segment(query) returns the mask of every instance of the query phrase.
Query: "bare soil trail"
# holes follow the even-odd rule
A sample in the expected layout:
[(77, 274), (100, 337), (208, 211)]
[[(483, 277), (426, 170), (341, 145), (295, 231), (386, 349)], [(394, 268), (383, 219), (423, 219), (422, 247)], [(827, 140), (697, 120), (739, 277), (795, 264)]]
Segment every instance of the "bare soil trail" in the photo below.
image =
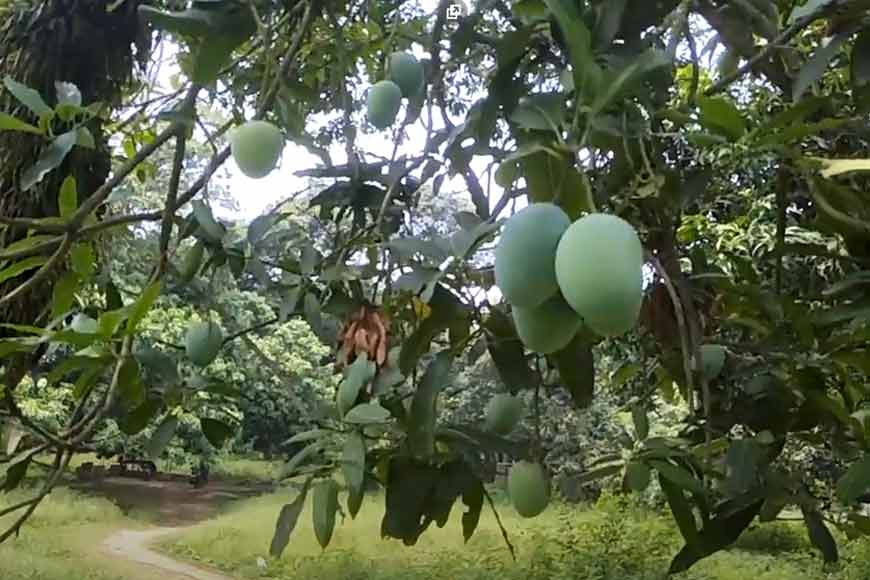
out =
[(97, 482), (82, 482), (71, 485), (77, 490), (111, 499), (126, 513), (144, 521), (148, 528), (116, 530), (103, 540), (99, 548), (99, 557), (108, 559), (122, 568), (134, 579), (185, 580), (233, 580), (227, 576), (205, 568), (176, 560), (157, 551), (153, 545), (175, 534), (180, 534), (198, 523), (216, 515), (220, 508), (232, 501), (257, 495), (269, 491), (270, 485), (220, 481), (215, 481), (202, 488), (193, 488), (183, 477), (162, 475), (151, 481), (126, 477), (110, 477)]

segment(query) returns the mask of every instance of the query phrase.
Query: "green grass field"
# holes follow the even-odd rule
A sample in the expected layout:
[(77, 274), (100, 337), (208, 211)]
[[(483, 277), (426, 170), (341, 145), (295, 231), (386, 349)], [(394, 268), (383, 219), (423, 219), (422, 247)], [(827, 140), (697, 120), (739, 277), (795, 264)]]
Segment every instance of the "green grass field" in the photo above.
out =
[[(381, 497), (368, 497), (357, 519), (338, 524), (330, 547), (323, 553), (313, 535), (310, 510), (306, 509), (282, 559), (270, 561), (267, 552), (276, 516), (282, 504), (291, 500), (295, 493), (288, 491), (235, 504), (222, 515), (162, 547), (179, 558), (209, 565), (241, 578), (399, 580), (475, 580), (494, 577), (503, 580), (664, 580), (669, 560), (682, 544), (678, 534), (669, 520), (611, 500), (587, 510), (555, 505), (537, 519), (527, 520), (517, 517), (506, 504), (499, 511), (517, 549), (517, 562), (512, 562), (491, 512), (484, 512), (478, 531), (467, 545), (463, 545), (460, 521), (461, 506), (456, 506), (447, 527), (428, 529), (415, 547), (404, 547), (400, 542), (380, 539)], [(856, 542), (843, 546), (843, 563), (826, 569), (809, 544), (803, 528), (790, 522), (765, 525), (747, 532), (735, 548), (703, 561), (687, 573), (674, 577), (683, 580), (870, 580), (870, 542)], [(258, 557), (268, 562), (265, 568), (258, 566)]]
[[(58, 488), (48, 496), (34, 514), (17, 539), (13, 538), (0, 546), (0, 577), (4, 580), (120, 580), (128, 578), (122, 566), (110, 566), (108, 560), (98, 557), (98, 547), (103, 538), (112, 530), (122, 527), (136, 527), (139, 523), (125, 517), (117, 506), (108, 500), (84, 496), (63, 488)], [(30, 496), (21, 491), (0, 497), (0, 506), (12, 504)], [(14, 520), (10, 516), (0, 519), (0, 527), (4, 527)]]
[[(167, 542), (159, 548), (179, 559), (214, 567), (235, 578), (377, 580), (664, 580), (668, 562), (682, 543), (670, 520), (611, 497), (588, 509), (554, 504), (540, 517), (530, 520), (520, 519), (504, 501), (497, 498), (501, 517), (517, 550), (517, 562), (511, 559), (493, 515), (486, 507), (477, 532), (466, 546), (461, 539), (461, 503), (455, 507), (450, 521), (443, 529), (429, 528), (413, 548), (379, 537), (382, 496), (369, 496), (356, 520), (339, 521), (330, 548), (322, 552), (313, 535), (310, 510), (306, 509), (283, 557), (274, 561), (266, 555), (280, 505), (292, 500), (296, 492), (287, 490), (227, 505), (218, 516)], [(134, 580), (152, 577), (128, 563), (116, 561), (101, 553), (98, 545), (115, 529), (146, 527), (152, 523), (125, 515), (109, 500), (82, 495), (63, 488), (56, 490), (39, 509), (20, 537), (0, 546), (0, 578), (7, 580)], [(782, 522), (757, 526), (745, 534), (735, 548), (706, 559), (674, 580), (870, 580), (870, 540), (841, 541), (841, 563), (826, 567), (809, 544), (801, 525)], [(0, 506), (25, 498), (23, 491), (0, 497)]]

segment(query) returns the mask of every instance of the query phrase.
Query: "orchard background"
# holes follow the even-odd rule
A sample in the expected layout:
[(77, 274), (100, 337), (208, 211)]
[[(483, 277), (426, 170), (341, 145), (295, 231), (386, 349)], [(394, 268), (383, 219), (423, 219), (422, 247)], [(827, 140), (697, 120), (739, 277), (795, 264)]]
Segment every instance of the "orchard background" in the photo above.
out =
[[(483, 0), (476, 2), (197, 1), (5, 0), (0, 5), (0, 424), (1, 543), (16, 541), (84, 453), (150, 455), (165, 469), (253, 454), (281, 463), (267, 477), (282, 490), (262, 553), (277, 562), (303, 531), (294, 531), (303, 508), (312, 510), (313, 535), (325, 552), (345, 515), (369, 514), (358, 531), (414, 545), (456, 516), (460, 539), (471, 543), (484, 512), (510, 512), (496, 523), (507, 553), (517, 512), (555, 513), (565, 499), (636, 503), (669, 515), (680, 536), (659, 573), (681, 573), (741, 541), (753, 527), (785, 517), (800, 520), (818, 557), (832, 566), (870, 531), (870, 438), (868, 123), (870, 96), (870, 3), (865, 0)], [(536, 249), (541, 233), (498, 255), (515, 213), (548, 203), (575, 225), (592, 213), (620, 217), (641, 251), (617, 243), (583, 244), (564, 262)], [(535, 334), (522, 324), (522, 310), (504, 276), (539, 299), (566, 299)], [(504, 464), (533, 470), (530, 482), (501, 502), (499, 482)], [(618, 265), (631, 273), (627, 302), (618, 306), (606, 274)], [(539, 274), (555, 258), (558, 286), (541, 291)], [(557, 536), (566, 553), (583, 553), (582, 540), (562, 530)], [(607, 508), (602, 538), (625, 517)], [(600, 294), (584, 314), (579, 298)], [(564, 283), (574, 273), (584, 291)]]

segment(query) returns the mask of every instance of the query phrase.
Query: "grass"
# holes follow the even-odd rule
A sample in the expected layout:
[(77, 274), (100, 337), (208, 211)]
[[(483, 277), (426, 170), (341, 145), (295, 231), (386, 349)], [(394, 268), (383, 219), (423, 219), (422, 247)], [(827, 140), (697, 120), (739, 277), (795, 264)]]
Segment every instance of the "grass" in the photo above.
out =
[(254, 482), (270, 482), (275, 480), (281, 472), (282, 463), (277, 461), (268, 461), (253, 457), (221, 456), (211, 468), (210, 474), (215, 478)]
[[(539, 518), (528, 520), (517, 517), (507, 505), (500, 506), (500, 513), (518, 552), (517, 562), (511, 561), (492, 513), (485, 511), (475, 536), (464, 546), (461, 531), (461, 507), (456, 506), (445, 529), (429, 528), (414, 547), (404, 547), (400, 542), (380, 539), (381, 496), (369, 496), (356, 520), (339, 521), (329, 548), (322, 552), (312, 531), (310, 507), (306, 508), (282, 558), (273, 560), (266, 556), (277, 513), (295, 494), (290, 490), (234, 504), (227, 512), (162, 546), (176, 557), (211, 566), (241, 578), (375, 580), (568, 580), (664, 580), (669, 561), (683, 544), (671, 520), (611, 498), (590, 509), (554, 505)], [(870, 540), (842, 544), (843, 563), (826, 567), (810, 545), (801, 525), (784, 523), (767, 524), (747, 531), (735, 547), (700, 562), (688, 572), (672, 577), (676, 580), (870, 580)]]
[[(123, 570), (109, 566), (107, 560), (91, 556), (97, 552), (99, 543), (111, 530), (121, 527), (129, 527), (137, 525), (125, 518), (117, 506), (105, 499), (84, 496), (64, 488), (57, 488), (45, 499), (22, 530), (19, 538), (12, 538), (0, 546), (0, 569), (3, 580), (120, 580), (130, 578)], [(27, 491), (23, 490), (0, 497), (0, 506), (8, 505), (30, 497)], [(4, 529), (14, 520), (11, 515), (0, 519), (0, 526)]]

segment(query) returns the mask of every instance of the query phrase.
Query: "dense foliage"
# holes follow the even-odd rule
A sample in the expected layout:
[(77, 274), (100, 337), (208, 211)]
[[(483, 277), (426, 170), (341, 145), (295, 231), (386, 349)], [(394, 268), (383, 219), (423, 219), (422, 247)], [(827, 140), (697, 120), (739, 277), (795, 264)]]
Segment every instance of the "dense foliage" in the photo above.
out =
[[(73, 3), (71, 31), (103, 25), (106, 66), (66, 67), (62, 62), (80, 36), (33, 34), (57, 24), (61, 2), (46, 0), (39, 8), (19, 7), (4, 29), (10, 42), (0, 56), (5, 78), (0, 141), (3, 242), (0, 284), (5, 491), (18, 487), (36, 455), (55, 453), (54, 469), (34, 497), (0, 510), (22, 514), (0, 538), (14, 534), (50, 490), (74, 453), (87, 448), (111, 419), (128, 436), (150, 429), (147, 450), (158, 457), (191, 414), (212, 446), (221, 447), (243, 421), (265, 423), (271, 437), (256, 442), (264, 451), (302, 443), (282, 477), (305, 477), (300, 494), (280, 512), (270, 551), (280, 556), (308, 495), (312, 498), (315, 536), (326, 547), (340, 509), (355, 517), (371, 479), (387, 488), (381, 534), (413, 545), (431, 524), (443, 525), (457, 499), (464, 503), (463, 536), (475, 533), (493, 463), (501, 456), (554, 465), (549, 453), (565, 442), (548, 432), (563, 410), (609, 400), (632, 417), (630, 430), (615, 426), (612, 451), (579, 462), (585, 481), (616, 476), (625, 490), (644, 491), (655, 479), (686, 543), (669, 565), (676, 573), (733, 543), (754, 520), (769, 521), (788, 505), (800, 509), (812, 542), (829, 562), (839, 556), (831, 525), (853, 536), (870, 532), (859, 503), (870, 485), (867, 286), (870, 257), (866, 170), (869, 36), (867, 0), (588, 0), (483, 1), (457, 15), (452, 3), (198, 0), (185, 10), (131, 1), (114, 13), (105, 2)], [(621, 299), (625, 306), (604, 316), (579, 299), (599, 290), (570, 270), (579, 253), (556, 261), (558, 283), (570, 307), (590, 318), (565, 347), (544, 355), (528, 351), (495, 284), (494, 251), (504, 220), (525, 203), (554, 203), (574, 223), (587, 213), (613, 213), (629, 224), (627, 237), (595, 245), (608, 291), (595, 300)], [(216, 219), (213, 176), (232, 153), (244, 172), (260, 176), (273, 157), (230, 150), (245, 140), (232, 128), (263, 119), (323, 161), (317, 168), (295, 171), (318, 187), (304, 207), (288, 201), (245, 225)], [(500, 390), (521, 395), (530, 409), (521, 427), (506, 437), (482, 429), (480, 410), (463, 413), (446, 395), (478, 396), (456, 369), (491, 363)], [(155, 95), (147, 67), (134, 71), (133, 44), (140, 62), (157, 60), (156, 46), (176, 46), (177, 90)], [(70, 413), (58, 424), (26, 412), (19, 403), (36, 389), (48, 401), (71, 384)], [(818, 457), (840, 463), (844, 471), (822, 488), (801, 461)], [(367, 102), (366, 89), (380, 81), (405, 99), (395, 120), (394, 102)], [(414, 60), (397, 74), (393, 52), (422, 54), (423, 88), (414, 93)], [(540, 272), (542, 254), (509, 257), (508, 270)], [(387, 156), (369, 150), (373, 120), (393, 141)], [(464, 203), (439, 202), (448, 183), (462, 182)], [(642, 303), (627, 294), (643, 272)], [(585, 288), (581, 297), (567, 291), (565, 279)], [(212, 330), (190, 334), (194, 320)], [(281, 441), (306, 423), (314, 428)], [(319, 345), (296, 323), (304, 319)]]

